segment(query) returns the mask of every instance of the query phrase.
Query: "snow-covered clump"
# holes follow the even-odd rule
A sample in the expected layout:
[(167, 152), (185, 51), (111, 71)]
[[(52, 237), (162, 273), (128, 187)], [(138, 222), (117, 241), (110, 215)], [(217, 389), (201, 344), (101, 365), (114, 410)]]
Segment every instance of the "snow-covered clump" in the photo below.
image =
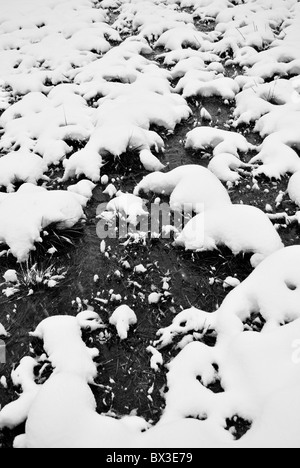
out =
[(293, 86), (292, 82), (288, 80), (277, 80), (270, 83), (257, 85), (249, 88), (241, 92), (236, 98), (236, 108), (234, 112), (236, 119), (235, 125), (248, 124), (251, 122), (255, 122), (266, 114), (270, 113), (274, 110), (287, 104), (292, 104), (295, 96), (295, 86)]
[(208, 210), (194, 217), (187, 225), (175, 241), (175, 245), (184, 247), (188, 250), (202, 251), (209, 250), (213, 250), (222, 245), (228, 247), (236, 255), (242, 252), (253, 252), (254, 254), (250, 260), (254, 268), (267, 256), (284, 247), (279, 235), (269, 219), (262, 211), (255, 207), (243, 205), (232, 205), (230, 206), (225, 206), (212, 210)]
[(118, 191), (114, 184), (109, 184), (103, 192), (103, 194), (108, 195), (110, 198), (114, 198), (118, 192)]
[(6, 283), (18, 283), (18, 278), (16, 270), (14, 270), (10, 269), (12, 270), (7, 270), (3, 277)]
[(148, 212), (144, 208), (144, 202), (141, 198), (131, 194), (121, 194), (120, 196), (115, 198), (108, 203), (106, 210), (113, 213), (126, 218), (128, 223), (132, 224), (135, 227), (138, 223), (138, 218), (141, 216), (148, 216)]
[(157, 372), (159, 369), (164, 363), (163, 357), (161, 353), (155, 348), (153, 346), (149, 346), (147, 349), (147, 352), (151, 353), (152, 355), (150, 363), (151, 368), (155, 370)]
[(85, 147), (84, 149), (80, 150), (72, 155), (69, 159), (65, 159), (63, 163), (65, 170), (64, 175), (61, 181), (66, 181), (71, 178), (78, 178), (83, 175), (91, 180), (96, 183), (100, 181), (100, 172), (103, 165), (103, 160), (98, 151), (91, 150), (90, 148)]
[(127, 339), (130, 326), (137, 324), (137, 317), (133, 310), (125, 305), (123, 305), (117, 308), (110, 318), (109, 322), (116, 327), (118, 334), (121, 340)]
[(49, 180), (44, 174), (47, 169), (47, 165), (41, 157), (35, 154), (25, 150), (19, 150), (21, 151), (13, 152), (0, 158), (0, 187), (5, 187), (9, 193), (14, 191), (14, 184), (17, 182), (26, 182), (36, 184), (40, 180)]
[(149, 305), (158, 304), (160, 302), (162, 295), (160, 293), (155, 292), (151, 293), (148, 297), (148, 301)]
[(75, 185), (71, 185), (68, 187), (68, 191), (75, 193), (88, 199), (89, 200), (92, 198), (93, 192), (96, 186), (94, 183), (88, 180), (81, 180), (80, 182)]
[(0, 147), (5, 150), (10, 150), (18, 146), (23, 150), (29, 150), (41, 155), (47, 165), (54, 164), (58, 164), (72, 149), (66, 142), (66, 140), (86, 141), (90, 136), (94, 128), (92, 121), (93, 109), (89, 108), (84, 98), (78, 95), (78, 88), (74, 85), (65, 85), (56, 86), (47, 96), (38, 92), (32, 92), (27, 94), (19, 101), (11, 106), (4, 112), (0, 118), (0, 125), (4, 127), (5, 132), (1, 140)]
[(30, 408), (40, 389), (40, 386), (35, 383), (35, 376), (34, 371), (37, 366), (37, 361), (30, 357), (24, 357), (17, 368), (12, 373), (12, 380), (15, 386), (19, 386), (23, 389), (20, 398), (4, 407), (0, 413), (0, 428), (8, 428), (12, 429), (26, 421)]
[(157, 172), (146, 176), (136, 187), (134, 193), (137, 195), (142, 192), (148, 193), (151, 192), (158, 194), (170, 195), (170, 205), (172, 210), (177, 211), (185, 210), (190, 212), (194, 211), (198, 213), (204, 210), (218, 206), (231, 204), (230, 198), (227, 191), (215, 175), (207, 169), (196, 165), (188, 165), (179, 167), (167, 173)]
[(276, 134), (272, 134), (265, 139), (261, 147), (261, 151), (249, 161), (252, 163), (262, 162), (263, 164), (253, 171), (254, 176), (264, 175), (270, 178), (274, 178), (278, 179), (287, 174), (293, 174), (300, 170), (300, 160), (296, 151), (282, 141)]
[(184, 47), (190, 46), (195, 49), (203, 49), (210, 50), (210, 46), (207, 35), (197, 30), (194, 25), (186, 25), (173, 28), (163, 33), (153, 47), (162, 47), (167, 50), (171, 51), (175, 51)]
[(140, 1), (131, 3), (123, 2), (120, 14), (113, 26), (122, 32), (130, 27), (135, 31), (139, 33), (136, 37), (140, 38), (144, 38), (149, 41), (157, 40), (164, 32), (177, 26), (184, 26), (184, 24), (189, 24), (193, 22), (192, 15), (173, 8), (166, 8), (166, 4), (155, 3), (151, 1)]
[(9, 335), (8, 334), (5, 329), (3, 325), (0, 323), (0, 336), (4, 337)]
[(219, 154), (213, 157), (208, 166), (208, 169), (223, 182), (224, 182), (231, 186), (239, 182), (243, 173), (245, 173), (244, 169), (248, 169), (251, 168), (251, 165), (245, 163), (232, 154), (224, 153), (226, 154)]
[(228, 277), (224, 280), (223, 284), (223, 288), (226, 289), (231, 288), (235, 288), (241, 284), (240, 280), (234, 277)]
[(300, 170), (297, 172), (291, 177), (289, 182), (287, 191), (289, 196), (292, 201), (296, 203), (296, 205), (300, 207)]
[(246, 139), (243, 135), (233, 132), (226, 131), (210, 127), (200, 127), (193, 130), (187, 134), (186, 149), (205, 150), (212, 147), (214, 155), (225, 153), (233, 154), (238, 157), (239, 156), (239, 152), (246, 153), (255, 148)]
[(35, 250), (35, 242), (42, 242), (41, 235), (42, 230), (51, 224), (56, 224), (58, 229), (69, 228), (77, 224), (78, 221), (85, 218), (83, 209), (86, 205), (88, 200), (86, 198), (74, 193), (66, 191), (49, 191), (43, 188), (30, 184), (23, 184), (16, 193), (8, 194), (0, 201), (0, 242), (8, 245), (12, 254), (21, 262), (27, 261), (30, 251)]
[[(183, 97), (188, 98), (193, 96), (212, 97), (214, 96), (221, 97), (225, 100), (234, 100), (236, 96), (239, 92), (240, 88), (236, 81), (230, 78), (225, 77), (222, 75), (215, 75), (213, 72), (197, 72), (191, 71), (186, 74), (184, 78), (181, 79), (175, 89), (176, 92), (182, 92)], [(209, 74), (213, 77), (210, 81), (208, 78)], [(207, 76), (204, 74), (207, 73)]]
[[(57, 316), (49, 318), (40, 323), (31, 336), (38, 338), (44, 342), (44, 348), (56, 373), (60, 373), (75, 374), (86, 380), (87, 382), (92, 383), (97, 374), (96, 368), (92, 360), (92, 356), (96, 357), (99, 352), (95, 349), (88, 349), (85, 345), (81, 338), (82, 334), (81, 328), (90, 328), (92, 321), (88, 320), (84, 321), (83, 320), (85, 314), (89, 319), (90, 312), (80, 313), (79, 318), (67, 316)], [(97, 325), (95, 329), (103, 328), (96, 313), (94, 319)]]

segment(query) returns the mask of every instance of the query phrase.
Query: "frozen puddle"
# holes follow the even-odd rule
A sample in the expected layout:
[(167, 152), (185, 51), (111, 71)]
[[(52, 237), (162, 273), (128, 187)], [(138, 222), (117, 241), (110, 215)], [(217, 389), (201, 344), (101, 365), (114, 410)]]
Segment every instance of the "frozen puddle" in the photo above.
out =
[(0, 333), (6, 345), (6, 363), (0, 371), (0, 440), (2, 447), (30, 448), (89, 447), (299, 447), (300, 413), (299, 399), (300, 327), (299, 164), (300, 82), (300, 8), (297, 0), (247, 0), (237, 5), (229, 0), (135, 1), (126, 0), (0, 1), (0, 244), (1, 295), (0, 300)]

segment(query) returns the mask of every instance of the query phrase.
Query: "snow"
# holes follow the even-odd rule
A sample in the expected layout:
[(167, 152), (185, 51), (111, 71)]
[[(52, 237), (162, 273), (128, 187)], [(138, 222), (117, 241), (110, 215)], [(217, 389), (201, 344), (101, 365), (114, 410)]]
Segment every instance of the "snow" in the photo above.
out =
[(115, 185), (111, 184), (109, 184), (103, 192), (103, 193), (108, 195), (110, 198), (114, 198), (117, 193), (117, 189), (116, 189)]
[[(190, 71), (180, 81), (176, 89), (177, 93), (181, 91), (185, 98), (189, 98), (193, 96), (211, 97), (216, 96), (230, 101), (234, 100), (240, 89), (239, 85), (233, 79), (225, 77), (221, 74), (216, 76), (214, 72), (205, 72), (195, 73), (194, 71)], [(209, 76), (213, 76), (213, 79), (209, 80)]]
[(146, 193), (153, 192), (156, 194), (170, 195), (170, 205), (172, 210), (179, 211), (200, 212), (204, 209), (208, 209), (220, 205), (226, 205), (231, 204), (230, 198), (227, 191), (218, 179), (208, 170), (200, 166), (194, 165), (188, 165), (179, 167), (167, 173), (157, 172), (146, 176), (136, 187), (134, 193), (137, 195), (142, 192)]
[(32, 357), (24, 357), (17, 369), (12, 372), (12, 380), (16, 386), (21, 386), (23, 392), (20, 398), (6, 406), (0, 411), (0, 428), (13, 428), (25, 422), (27, 418), (31, 406), (39, 391), (40, 387), (35, 382), (34, 370), (38, 363)]
[(141, 264), (139, 265), (138, 265), (134, 268), (134, 272), (138, 274), (145, 274), (147, 272), (147, 268), (143, 267), (145, 266)]
[(100, 178), (100, 171), (103, 166), (103, 162), (102, 158), (97, 151), (93, 151), (87, 148), (86, 148), (73, 154), (69, 159), (65, 159), (63, 164), (65, 169), (64, 175), (61, 181), (67, 181), (68, 179), (77, 177), (78, 178), (83, 175), (88, 178), (95, 183), (99, 182)]
[(160, 302), (162, 295), (158, 293), (154, 292), (149, 295), (148, 300), (149, 305), (156, 304), (158, 304)]
[(245, 253), (249, 252), (254, 253), (251, 259), (252, 266), (255, 267), (265, 258), (269, 255), (280, 249), (284, 246), (279, 235), (266, 215), (259, 209), (251, 206), (241, 205), (233, 205), (229, 206), (223, 206), (214, 210), (207, 210), (193, 218), (187, 225), (175, 241), (175, 246), (183, 246), (187, 250), (203, 251), (208, 250), (213, 250), (222, 245), (227, 247), (236, 255), (242, 252)]
[(8, 245), (12, 254), (16, 257), (19, 262), (24, 262), (28, 257), (30, 252), (35, 249), (35, 242), (42, 242), (41, 235), (42, 230), (51, 224), (56, 224), (60, 229), (72, 227), (79, 221), (85, 217), (83, 207), (88, 203), (86, 198), (68, 191), (49, 191), (43, 188), (28, 183), (22, 185), (16, 193), (9, 194), (4, 197), (0, 204), (0, 217), (1, 221), (0, 234), (0, 241)]
[(290, 198), (299, 208), (300, 206), (300, 171), (298, 172), (297, 172), (290, 178), (287, 191)]
[(127, 222), (135, 226), (139, 223), (138, 217), (145, 215), (149, 216), (146, 210), (145, 212), (144, 206), (144, 202), (141, 198), (131, 194), (123, 194), (115, 198), (108, 203), (107, 207), (107, 211), (116, 214), (118, 214), (127, 218)]
[[(95, 367), (92, 361), (92, 356), (96, 357), (99, 352), (95, 349), (87, 349), (81, 338), (82, 334), (81, 327), (86, 328), (90, 328), (90, 321), (83, 323), (80, 315), (78, 320), (74, 317), (64, 316), (54, 316), (40, 323), (35, 331), (30, 335), (44, 341), (44, 348), (48, 356), (50, 361), (55, 368), (56, 373), (73, 374), (77, 375), (89, 382), (92, 383), (97, 374)], [(96, 328), (101, 328), (100, 324), (96, 323)]]
[(251, 165), (245, 163), (238, 158), (232, 154), (226, 153), (223, 154), (219, 154), (213, 157), (208, 166), (208, 169), (221, 181), (226, 183), (230, 186), (238, 184), (241, 179), (242, 171), (251, 168)]
[(68, 191), (75, 193), (90, 200), (93, 195), (93, 191), (97, 185), (92, 182), (88, 180), (81, 180), (80, 182), (74, 185), (70, 185), (68, 188)]
[(109, 322), (116, 327), (119, 336), (121, 340), (127, 339), (130, 326), (137, 324), (137, 317), (132, 309), (125, 305), (121, 305), (121, 306), (117, 308), (110, 318)]
[(101, 184), (104, 185), (108, 185), (109, 181), (109, 177), (107, 175), (103, 175), (101, 178)]
[(193, 130), (187, 134), (186, 148), (189, 149), (204, 150), (208, 148), (212, 148), (215, 156), (224, 153), (228, 153), (238, 157), (240, 151), (241, 152), (246, 153), (253, 149), (253, 145), (250, 144), (243, 135), (233, 132), (225, 131), (210, 127), (200, 127)]
[(240, 285), (242, 283), (236, 278), (232, 277), (228, 277), (224, 280), (223, 287), (225, 289), (230, 288), (234, 288)]
[(21, 150), (17, 152), (13, 152), (0, 158), (0, 186), (6, 188), (8, 192), (13, 192), (15, 188), (14, 185), (17, 182), (23, 182), (35, 184), (40, 180), (49, 180), (43, 173), (47, 170), (47, 166), (41, 157), (29, 151), (23, 151)]
[(16, 270), (7, 270), (3, 277), (6, 283), (18, 283), (18, 278)]
[(8, 334), (5, 329), (3, 325), (0, 323), (0, 336), (8, 336)]
[(155, 370), (156, 372), (159, 370), (159, 366), (162, 366), (164, 363), (163, 357), (161, 353), (156, 349), (152, 346), (150, 346), (147, 348), (147, 352), (151, 353), (152, 355), (150, 363), (151, 368)]

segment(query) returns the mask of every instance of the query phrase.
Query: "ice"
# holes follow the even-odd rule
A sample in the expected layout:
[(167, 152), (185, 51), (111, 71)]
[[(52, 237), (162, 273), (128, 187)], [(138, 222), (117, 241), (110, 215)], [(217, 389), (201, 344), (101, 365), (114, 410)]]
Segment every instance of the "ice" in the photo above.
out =
[(137, 324), (137, 317), (133, 310), (125, 305), (121, 305), (123, 306), (118, 307), (115, 311), (110, 318), (110, 324), (115, 326), (117, 330), (119, 336), (121, 340), (127, 339), (130, 326)]

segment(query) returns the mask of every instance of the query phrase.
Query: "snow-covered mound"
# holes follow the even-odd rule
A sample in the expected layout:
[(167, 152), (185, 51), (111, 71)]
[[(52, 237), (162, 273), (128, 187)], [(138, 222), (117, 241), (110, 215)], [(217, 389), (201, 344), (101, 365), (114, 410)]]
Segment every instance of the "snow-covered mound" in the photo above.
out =
[(110, 318), (110, 324), (115, 326), (117, 330), (119, 336), (121, 340), (127, 339), (129, 330), (131, 325), (135, 325), (137, 322), (137, 317), (133, 310), (127, 306), (123, 305), (116, 309)]
[(43, 188), (28, 183), (21, 186), (19, 190), (15, 193), (3, 195), (0, 200), (0, 242), (9, 246), (11, 253), (21, 262), (27, 260), (30, 252), (35, 249), (34, 244), (42, 241), (41, 236), (41, 231), (51, 224), (56, 224), (59, 229), (68, 228), (72, 227), (79, 221), (85, 218), (83, 208), (87, 205), (88, 199), (80, 195), (67, 191), (49, 191)]
[(131, 194), (121, 194), (113, 199), (108, 203), (106, 208), (107, 212), (110, 212), (121, 217), (125, 217), (127, 222), (134, 226), (138, 225), (138, 220), (140, 216), (148, 216), (148, 212), (144, 209), (144, 202), (141, 198)]
[(287, 174), (293, 174), (300, 170), (300, 159), (296, 151), (282, 141), (279, 135), (273, 134), (264, 140), (260, 151), (257, 156), (253, 157), (250, 162), (253, 163), (262, 162), (263, 164), (254, 170), (254, 175), (257, 176), (262, 174), (270, 178), (274, 178), (278, 179)]
[(223, 206), (231, 204), (230, 198), (227, 191), (220, 181), (209, 170), (197, 165), (189, 165), (179, 167), (167, 173), (158, 172), (148, 175), (138, 184), (134, 192), (137, 195), (142, 192), (147, 193), (152, 192), (159, 194), (170, 195), (170, 205), (172, 210), (177, 211), (194, 211), (199, 213), (204, 210), (218, 206)]
[(232, 154), (225, 153), (223, 154), (219, 154), (213, 157), (208, 166), (208, 169), (223, 182), (227, 183), (227, 185), (231, 187), (232, 185), (236, 184), (240, 181), (241, 177), (245, 172), (244, 170), (252, 168), (252, 166), (243, 162)]
[(204, 150), (211, 147), (214, 151), (214, 155), (225, 153), (233, 154), (238, 157), (239, 156), (239, 152), (246, 153), (255, 148), (246, 139), (243, 135), (233, 132), (226, 131), (210, 127), (200, 127), (193, 130), (187, 134), (186, 148), (189, 149), (200, 150)]
[(25, 182), (35, 184), (37, 184), (39, 180), (49, 180), (43, 173), (47, 170), (47, 166), (41, 157), (28, 151), (21, 151), (13, 152), (0, 158), (0, 187), (5, 187), (9, 193), (14, 191), (14, 184), (17, 182)]
[(7, 109), (0, 118), (0, 125), (4, 127), (5, 132), (0, 143), (0, 149), (9, 150), (18, 147), (25, 151), (33, 151), (37, 154), (43, 156), (44, 160), (47, 165), (56, 164), (73, 150), (66, 142), (66, 140), (84, 141), (89, 138), (94, 127), (91, 121), (93, 113), (83, 98), (76, 93), (76, 86), (66, 84), (57, 86), (46, 96), (40, 92), (32, 92), (27, 94), (19, 101)]
[(217, 75), (212, 72), (201, 72), (189, 71), (179, 82), (175, 90), (177, 92), (182, 92), (183, 97), (188, 98), (194, 96), (210, 97), (214, 96), (221, 97), (225, 100), (234, 100), (235, 96), (240, 92), (240, 88), (236, 81), (221, 74)]
[(290, 179), (288, 186), (288, 194), (291, 200), (297, 204), (299, 207), (300, 205), (300, 169), (298, 173), (297, 171)]
[(211, 210), (207, 210), (193, 218), (187, 225), (175, 241), (175, 245), (184, 247), (188, 250), (202, 251), (213, 250), (222, 245), (228, 247), (236, 255), (242, 252), (246, 253), (249, 252), (254, 253), (250, 261), (255, 268), (265, 257), (284, 247), (279, 235), (266, 215), (259, 209), (251, 206), (241, 205), (232, 205), (230, 206), (222, 206)]

